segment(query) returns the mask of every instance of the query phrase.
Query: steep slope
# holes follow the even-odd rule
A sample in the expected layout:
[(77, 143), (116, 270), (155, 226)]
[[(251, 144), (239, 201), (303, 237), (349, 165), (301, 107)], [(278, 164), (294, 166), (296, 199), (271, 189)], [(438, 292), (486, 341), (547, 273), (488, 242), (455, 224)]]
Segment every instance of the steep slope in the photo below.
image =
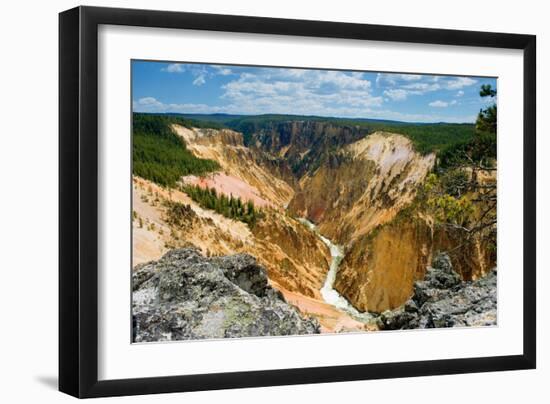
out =
[(450, 251), (455, 270), (466, 280), (476, 279), (490, 272), (494, 265), (494, 253), (487, 248), (483, 239), (475, 239), (464, 248), (464, 236), (456, 229), (434, 224), (433, 216), (413, 204), (418, 190), (435, 164), (435, 154), (419, 154), (410, 139), (399, 134), (384, 132), (369, 133), (366, 129), (320, 121), (269, 122), (250, 135), (246, 147), (241, 133), (226, 129), (187, 128), (177, 125), (170, 126), (195, 157), (219, 163), (219, 171), (203, 175), (181, 177), (180, 183), (216, 189), (217, 193), (252, 201), (262, 212), (261, 219), (250, 226), (201, 207), (179, 188), (169, 190), (138, 177), (134, 177), (134, 264), (158, 259), (169, 249), (196, 246), (208, 257), (246, 253), (254, 256), (267, 272), (270, 285), (281, 292), (289, 303), (298, 308), (303, 315), (310, 314), (317, 318), (323, 332), (363, 330), (372, 328), (323, 301), (320, 293), (331, 261), (330, 252), (318, 236), (300, 222), (298, 218), (306, 218), (315, 223), (321, 234), (343, 248), (344, 257), (338, 269), (333, 287), (358, 310), (378, 313), (401, 306), (412, 296), (415, 282), (423, 278), (433, 255), (440, 251)]
[(380, 312), (400, 306), (411, 296), (414, 282), (424, 276), (425, 269), (431, 259), (433, 244), (433, 227), (426, 218), (412, 217), (403, 216), (383, 226), (368, 234), (361, 236), (351, 244), (340, 266), (337, 278), (334, 287), (341, 294), (355, 307), (361, 311)]
[(422, 279), (433, 256), (442, 251), (448, 252), (455, 271), (466, 281), (480, 279), (490, 273), (496, 265), (496, 254), (489, 241), (478, 234), (469, 235), (457, 227), (436, 223), (432, 217), (424, 212), (423, 206), (413, 204), (400, 211), (391, 221), (377, 227), (369, 233), (359, 237), (349, 247), (339, 269), (339, 274), (334, 287), (357, 308), (362, 311), (381, 312), (399, 307), (413, 294), (414, 283)]
[[(187, 128), (179, 125), (172, 125), (173, 130), (185, 140), (187, 147), (195, 156), (216, 161), (221, 167), (221, 171), (204, 177), (207, 185), (227, 194), (232, 193), (236, 196), (241, 196), (245, 199), (252, 199), (261, 205), (269, 205), (275, 207), (285, 207), (293, 196), (293, 189), (284, 181), (271, 174), (266, 168), (261, 165), (262, 156), (244, 146), (242, 134), (231, 130), (225, 129), (220, 130), (210, 129)], [(199, 182), (196, 177), (189, 177), (186, 182), (195, 183)]]
[(367, 129), (349, 125), (337, 125), (329, 122), (305, 120), (299, 121), (267, 122), (252, 133), (249, 147), (269, 154), (274, 160), (278, 159), (285, 164), (274, 165), (276, 173), (281, 176), (289, 183), (295, 185), (297, 180), (307, 173), (311, 173), (323, 163), (334, 151), (339, 149), (343, 146), (351, 143), (364, 137), (369, 133)]
[(331, 257), (327, 248), (319, 238), (300, 222), (275, 209), (267, 211), (265, 217), (252, 229), (244, 223), (229, 219), (210, 210), (201, 208), (184, 193), (178, 190), (169, 190), (141, 178), (133, 177), (133, 262), (135, 270), (140, 264), (158, 259), (171, 249), (191, 246), (199, 248), (205, 256), (219, 256), (246, 253), (256, 257), (259, 263), (266, 268), (270, 285), (282, 292), (288, 302), (296, 307), (305, 315), (313, 315), (320, 321), (322, 332), (331, 332), (344, 330), (362, 330), (365, 326), (322, 301), (319, 291), (323, 284)]
[(312, 297), (318, 297), (330, 259), (329, 253), (325, 245), (312, 233), (299, 222), (277, 211), (267, 211), (264, 218), (251, 228), (244, 223), (227, 218), (210, 210), (201, 208), (184, 193), (176, 190), (169, 191), (140, 178), (134, 178), (134, 218), (133, 222), (134, 242), (134, 264), (158, 258), (169, 249), (189, 245), (195, 245), (206, 255), (223, 255), (246, 252), (256, 257), (267, 268), (270, 280), (277, 283), (280, 287)]
[(448, 327), (475, 326), (491, 326), (497, 324), (497, 280), (496, 271), (491, 271), (487, 276), (475, 281), (462, 281), (460, 275), (454, 271), (450, 258), (445, 254), (439, 254), (428, 269), (424, 279), (415, 283), (413, 296), (401, 307), (393, 311), (385, 311), (379, 318), (379, 327), (384, 330)]
[(340, 151), (331, 155), (327, 162), (310, 175), (305, 175), (300, 181), (300, 186), (288, 209), (298, 216), (304, 216), (317, 223), (322, 233), (341, 244), (348, 245), (361, 236), (366, 234), (379, 225), (389, 221), (414, 198), (417, 186), (422, 182), (434, 163), (436, 157), (432, 154), (422, 156), (416, 152), (410, 140), (400, 135), (381, 132), (376, 132), (346, 146)]

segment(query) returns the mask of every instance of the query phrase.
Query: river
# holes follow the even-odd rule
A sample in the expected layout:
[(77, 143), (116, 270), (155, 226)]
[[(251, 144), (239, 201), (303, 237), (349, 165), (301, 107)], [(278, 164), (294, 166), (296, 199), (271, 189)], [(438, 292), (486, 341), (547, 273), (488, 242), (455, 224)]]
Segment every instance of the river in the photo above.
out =
[(339, 266), (344, 256), (344, 253), (342, 247), (335, 244), (330, 240), (322, 235), (318, 230), (317, 226), (305, 218), (299, 218), (298, 220), (305, 225), (317, 235), (329, 249), (332, 257), (328, 273), (320, 292), (325, 302), (335, 307), (339, 310), (345, 312), (355, 319), (364, 323), (368, 323), (374, 320), (374, 316), (367, 312), (360, 312), (354, 307), (341, 295), (333, 288)]

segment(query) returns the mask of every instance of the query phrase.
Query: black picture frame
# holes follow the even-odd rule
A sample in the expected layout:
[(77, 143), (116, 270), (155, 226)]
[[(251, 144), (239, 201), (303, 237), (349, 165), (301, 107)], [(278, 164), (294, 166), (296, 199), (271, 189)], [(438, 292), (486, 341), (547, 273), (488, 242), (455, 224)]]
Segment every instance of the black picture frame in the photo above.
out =
[[(191, 391), (360, 380), (525, 369), (534, 369), (536, 365), (536, 97), (536, 37), (531, 35), (479, 32), (301, 20), (109, 8), (78, 7), (59, 14), (59, 288), (59, 390), (79, 398)], [(98, 200), (98, 28), (100, 24), (267, 34), (447, 45), (518, 49), (523, 51), (524, 62), (523, 127), (524, 157), (523, 220), (523, 351), (521, 355), (358, 365), (271, 370), (98, 381)]]

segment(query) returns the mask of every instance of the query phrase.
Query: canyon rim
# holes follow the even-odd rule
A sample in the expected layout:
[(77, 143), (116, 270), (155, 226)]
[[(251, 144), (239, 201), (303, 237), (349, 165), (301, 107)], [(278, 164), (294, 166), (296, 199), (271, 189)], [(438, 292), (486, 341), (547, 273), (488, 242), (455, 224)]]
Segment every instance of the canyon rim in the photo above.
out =
[(132, 64), (132, 342), (148, 342), (221, 338), (258, 337), (450, 327), (496, 326), (497, 322), (497, 78), (181, 63), (134, 60)]

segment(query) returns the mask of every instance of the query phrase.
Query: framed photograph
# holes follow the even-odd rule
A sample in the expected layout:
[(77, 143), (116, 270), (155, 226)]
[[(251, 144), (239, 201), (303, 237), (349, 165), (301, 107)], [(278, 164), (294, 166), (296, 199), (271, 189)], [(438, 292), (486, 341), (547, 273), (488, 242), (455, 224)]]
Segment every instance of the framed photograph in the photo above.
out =
[(535, 216), (536, 36), (526, 35), (158, 11), (79, 7), (59, 14), (60, 146), (59, 389), (77, 398), (281, 385), (536, 368)]

